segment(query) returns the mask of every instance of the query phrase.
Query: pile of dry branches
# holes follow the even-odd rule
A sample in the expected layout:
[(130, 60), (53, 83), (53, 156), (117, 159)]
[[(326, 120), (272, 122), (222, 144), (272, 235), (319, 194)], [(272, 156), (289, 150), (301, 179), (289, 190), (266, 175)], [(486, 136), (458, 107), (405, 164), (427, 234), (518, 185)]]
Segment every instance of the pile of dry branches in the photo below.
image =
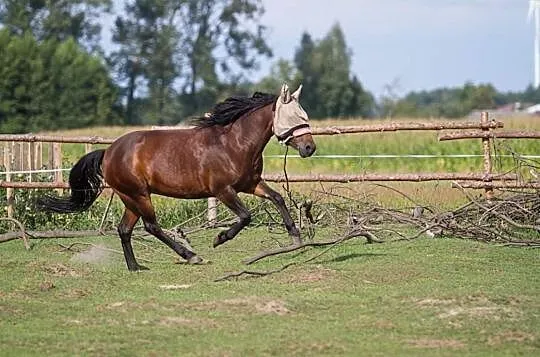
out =
[(356, 202), (357, 210), (351, 211), (348, 215), (348, 222), (349, 226), (364, 230), (384, 240), (409, 240), (426, 235), (432, 237), (451, 237), (516, 246), (523, 246), (540, 247), (540, 191), (520, 192), (506, 191), (491, 199), (483, 198), (475, 198), (467, 192), (463, 190), (468, 199), (467, 203), (453, 210), (437, 212), (432, 208), (419, 206), (403, 209), (395, 209), (376, 206), (363, 202)]

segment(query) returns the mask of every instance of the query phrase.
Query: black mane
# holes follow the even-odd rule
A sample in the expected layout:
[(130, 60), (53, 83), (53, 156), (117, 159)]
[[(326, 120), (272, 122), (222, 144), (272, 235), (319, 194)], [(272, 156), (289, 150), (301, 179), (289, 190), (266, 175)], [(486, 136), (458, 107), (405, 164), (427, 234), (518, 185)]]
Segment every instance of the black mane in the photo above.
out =
[(236, 96), (230, 97), (214, 106), (209, 116), (197, 117), (192, 120), (192, 125), (202, 128), (219, 125), (220, 126), (224, 126), (235, 121), (243, 115), (247, 113), (260, 108), (276, 101), (278, 96), (270, 94), (258, 92), (255, 92), (252, 97), (246, 97)]

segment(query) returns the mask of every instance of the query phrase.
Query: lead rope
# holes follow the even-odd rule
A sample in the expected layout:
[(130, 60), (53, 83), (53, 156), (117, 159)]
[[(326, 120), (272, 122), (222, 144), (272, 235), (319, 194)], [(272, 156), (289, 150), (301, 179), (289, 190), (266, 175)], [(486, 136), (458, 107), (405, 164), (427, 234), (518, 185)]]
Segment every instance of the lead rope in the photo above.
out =
[(286, 192), (290, 202), (293, 204), (296, 209), (298, 209), (298, 205), (296, 201), (294, 199), (291, 192), (290, 187), (287, 171), (286, 167), (287, 163), (287, 158), (288, 154), (289, 146), (286, 146), (286, 151), (284, 157), (284, 159), (283, 170), (285, 178), (285, 185), (281, 187), (283, 187), (283, 188)]

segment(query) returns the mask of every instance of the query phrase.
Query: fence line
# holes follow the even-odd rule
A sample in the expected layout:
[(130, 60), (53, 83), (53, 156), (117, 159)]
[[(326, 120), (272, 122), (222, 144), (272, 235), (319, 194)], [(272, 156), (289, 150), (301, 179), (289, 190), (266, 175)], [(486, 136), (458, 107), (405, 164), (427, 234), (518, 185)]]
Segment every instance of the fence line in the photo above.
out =
[(534, 131), (514, 131), (496, 132), (490, 131), (486, 132), (480, 131), (474, 131), (470, 132), (455, 132), (438, 135), (438, 141), (444, 141), (466, 139), (476, 138), (489, 139), (497, 139), (501, 138), (508, 139), (540, 139), (540, 132)]
[[(336, 126), (320, 128), (315, 127), (311, 129), (313, 135), (332, 135), (377, 132), (387, 132), (419, 130), (478, 129), (490, 129), (501, 128), (505, 125), (501, 122), (491, 121), (487, 123), (473, 122), (450, 122), (408, 123), (391, 123), (356, 126)], [(0, 142), (39, 142), (62, 143), (106, 144), (110, 144), (116, 140), (116, 138), (105, 138), (97, 136), (79, 136), (69, 137), (57, 135), (16, 134), (0, 134)], [(163, 130), (170, 130), (172, 127), (164, 127)], [(178, 129), (185, 129), (185, 127), (178, 127)]]
[[(518, 179), (516, 174), (504, 174), (486, 175), (482, 173), (465, 173), (461, 174), (447, 173), (431, 174), (433, 173), (419, 173), (417, 174), (396, 174), (392, 175), (378, 174), (346, 175), (329, 175), (325, 174), (309, 175), (293, 175), (273, 174), (263, 174), (262, 178), (266, 181), (279, 183), (284, 182), (338, 182), (342, 183), (353, 182), (386, 181), (408, 181), (413, 182), (436, 181), (454, 181), (458, 180), (469, 181), (509, 181)], [(17, 182), (11, 181), (0, 181), (0, 188), (43, 188), (68, 189), (70, 185), (66, 182), (31, 182), (21, 181)]]
[[(394, 154), (375, 154), (371, 155), (315, 155), (310, 157), (310, 159), (343, 159), (366, 158), (384, 159), (385, 158), (416, 158), (420, 159), (429, 158), (477, 158), (484, 157), (484, 155), (478, 154), (400, 154), (402, 155)], [(495, 154), (494, 158), (510, 158), (518, 156), (519, 158), (532, 159), (540, 158), (540, 155), (527, 155)], [(290, 154), (286, 155), (265, 155), (264, 158), (303, 158), (299, 155), (295, 154)]]
[[(482, 157), (484, 161), (483, 173), (439, 173), (397, 174), (393, 175), (383, 174), (341, 175), (288, 175), (289, 182), (353, 182), (376, 181), (429, 181), (438, 180), (465, 181), (461, 187), (484, 188), (489, 196), (496, 187), (537, 187), (536, 182), (530, 183), (515, 182), (517, 175), (500, 175), (492, 174), (491, 140), (498, 138), (515, 138), (536, 139), (540, 138), (540, 132), (515, 131), (495, 132), (495, 129), (504, 128), (504, 123), (488, 119), (488, 114), (484, 111), (480, 121), (474, 122), (455, 121), (451, 122), (430, 122), (369, 124), (360, 126), (335, 126), (323, 128), (312, 128), (312, 135), (331, 135), (404, 131), (408, 130), (417, 131), (465, 130), (471, 129), (474, 131), (446, 133), (438, 136), (439, 141), (478, 138), (482, 140), (483, 155), (464, 154), (442, 155), (383, 155), (321, 155), (314, 158), (417, 158)], [(7, 142), (4, 151), (4, 164), (6, 171), (0, 173), (6, 176), (5, 181), (0, 181), (0, 187), (8, 187), (8, 215), (13, 212), (13, 188), (46, 188), (65, 189), (70, 187), (63, 180), (62, 172), (70, 170), (61, 168), (62, 160), (61, 143), (76, 143), (85, 144), (85, 152), (90, 152), (93, 144), (110, 144), (117, 139), (94, 136), (69, 137), (57, 135), (41, 135), (27, 134), (19, 135), (1, 134), (0, 142)], [(12, 182), (12, 174), (29, 174), (28, 180), (32, 181), (32, 174), (47, 172), (54, 173), (54, 182)], [(285, 182), (285, 175), (276, 174), (262, 175), (265, 180), (273, 182)], [(43, 143), (50, 143), (47, 150), (48, 160), (43, 161)], [(180, 127), (157, 127), (162, 130), (183, 129)], [(48, 163), (49, 170), (40, 169), (44, 162)], [(268, 155), (269, 158), (283, 158), (285, 155)], [(523, 158), (539, 158), (539, 155), (524, 155)], [(15, 151), (19, 151), (19, 156), (15, 160)], [(300, 157), (297, 155), (288, 155), (288, 157)], [(497, 155), (501, 157), (514, 155)], [(215, 219), (209, 216), (209, 220)]]

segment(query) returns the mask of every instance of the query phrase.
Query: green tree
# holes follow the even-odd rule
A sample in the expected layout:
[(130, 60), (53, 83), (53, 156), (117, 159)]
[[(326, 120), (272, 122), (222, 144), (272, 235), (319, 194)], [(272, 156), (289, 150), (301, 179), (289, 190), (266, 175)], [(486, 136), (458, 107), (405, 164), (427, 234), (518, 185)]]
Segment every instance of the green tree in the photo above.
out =
[(14, 36), (4, 29), (0, 31), (0, 46), (4, 50), (0, 52), (0, 130), (4, 132), (28, 132), (49, 129), (72, 128), (116, 123), (116, 118), (113, 108), (116, 98), (116, 92), (105, 66), (99, 58), (88, 54), (77, 45), (74, 40), (68, 40), (60, 44), (53, 40), (37, 42), (32, 35)]
[(501, 104), (506, 104), (505, 101), (491, 84), (482, 84), (476, 85), (468, 81), (464, 86), (452, 88), (437, 88), (433, 90), (427, 91), (410, 92), (402, 98), (397, 101), (394, 108), (394, 116), (423, 117), (427, 117), (440, 118), (438, 117), (453, 118), (464, 117), (473, 110), (492, 109)]
[(302, 95), (302, 104), (308, 111), (313, 118), (319, 114), (317, 112), (319, 104), (317, 90), (319, 81), (320, 73), (317, 72), (318, 68), (315, 68), (314, 57), (316, 46), (310, 34), (306, 32), (303, 32), (299, 47), (296, 51), (294, 59), (294, 63), (298, 71), (294, 85), (295, 88), (298, 84), (302, 83), (304, 87)]
[[(297, 70), (291, 62), (284, 59), (280, 59), (272, 65), (269, 74), (260, 80), (255, 86), (255, 91), (260, 91), (270, 93), (277, 93), (281, 87), (283, 83), (287, 83), (291, 84), (297, 81)], [(302, 95), (302, 103), (306, 102), (305, 101)]]
[(111, 0), (2, 0), (0, 4), (0, 24), (4, 25), (11, 33), (19, 35), (30, 33), (40, 41), (49, 40), (63, 41), (72, 38), (78, 43), (85, 45), (88, 49), (93, 50), (99, 49), (99, 45), (101, 26), (98, 21), (100, 16), (105, 12), (109, 12), (111, 8)]
[(134, 0), (125, 6), (125, 15), (117, 18), (112, 40), (120, 46), (109, 60), (122, 87), (126, 105), (126, 122), (133, 125), (139, 122), (134, 110), (135, 105), (145, 104), (145, 116), (149, 122), (170, 123), (178, 121), (184, 117), (210, 107), (220, 95), (243, 81), (241, 74), (256, 68), (258, 56), (270, 55), (270, 51), (263, 38), (265, 31), (259, 20), (264, 10), (260, 0)]
[(243, 80), (242, 73), (256, 69), (258, 64), (257, 59), (262, 56), (271, 56), (272, 53), (264, 38), (267, 29), (259, 22), (264, 10), (261, 0), (189, 0), (180, 12), (181, 27), (184, 31), (181, 46), (181, 55), (185, 57), (186, 66), (182, 70), (183, 85), (181, 100), (185, 109), (185, 114), (189, 115), (209, 106), (216, 100), (218, 96), (227, 86), (220, 82), (219, 75), (225, 78), (229, 86), (234, 86)]
[(335, 24), (324, 38), (318, 42), (313, 42), (310, 35), (306, 33), (303, 34), (300, 45), (295, 55), (295, 61), (298, 71), (297, 82), (302, 82), (304, 86), (302, 103), (312, 118), (367, 116), (372, 116), (374, 109), (374, 98), (369, 92), (365, 91), (357, 77), (351, 74), (351, 61), (352, 53), (347, 47), (344, 34), (339, 24)]
[[(112, 39), (118, 46), (118, 50), (111, 54), (109, 62), (115, 73), (117, 81), (120, 85), (126, 104), (126, 123), (130, 125), (139, 124), (145, 121), (155, 123), (164, 123), (174, 121), (171, 117), (175, 111), (170, 109), (174, 102), (174, 91), (173, 84), (179, 73), (180, 68), (176, 58), (180, 39), (180, 35), (175, 26), (176, 15), (185, 2), (181, 0), (136, 0), (125, 5), (125, 15), (117, 17)], [(141, 96), (146, 96), (147, 100), (137, 100), (136, 96), (139, 91)], [(139, 110), (135, 110), (136, 105)]]

